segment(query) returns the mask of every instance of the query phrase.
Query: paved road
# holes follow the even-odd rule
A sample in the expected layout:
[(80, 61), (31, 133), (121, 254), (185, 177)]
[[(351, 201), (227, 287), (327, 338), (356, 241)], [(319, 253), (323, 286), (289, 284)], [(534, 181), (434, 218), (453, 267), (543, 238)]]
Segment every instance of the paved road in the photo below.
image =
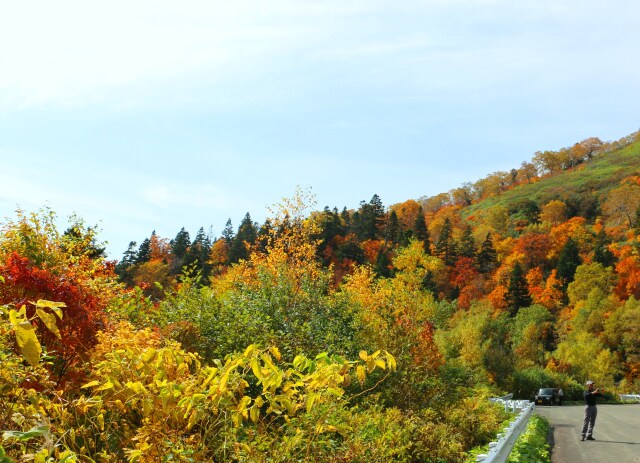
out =
[(535, 412), (549, 420), (553, 434), (550, 438), (552, 442), (552, 463), (640, 463), (640, 405), (632, 404), (630, 405), (598, 405), (598, 414), (594, 430), (595, 441), (580, 441), (580, 436), (584, 414), (584, 406), (537, 406)]

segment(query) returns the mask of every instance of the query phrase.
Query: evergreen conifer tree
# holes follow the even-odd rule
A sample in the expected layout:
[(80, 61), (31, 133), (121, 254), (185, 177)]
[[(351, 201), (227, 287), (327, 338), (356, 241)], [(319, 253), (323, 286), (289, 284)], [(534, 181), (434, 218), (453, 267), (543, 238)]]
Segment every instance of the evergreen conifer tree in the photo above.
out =
[(193, 241), (190, 246), (185, 259), (185, 265), (192, 266), (190, 265), (195, 265), (195, 269), (199, 271), (203, 280), (209, 277), (210, 270), (209, 257), (211, 250), (211, 242), (209, 238), (202, 227), (198, 231)]
[(479, 270), (483, 273), (489, 272), (495, 268), (497, 261), (497, 254), (493, 245), (491, 233), (487, 233), (486, 237), (477, 256), (477, 261)]
[(181, 273), (182, 269), (186, 259), (190, 244), (190, 236), (183, 226), (174, 239), (170, 241), (171, 251), (171, 256), (172, 258), (170, 268), (170, 274), (175, 275)]
[(257, 227), (252, 220), (249, 213), (247, 212), (239, 227), (229, 251), (229, 263), (235, 263), (241, 260), (246, 260), (249, 256), (249, 252), (247, 248), (246, 243), (253, 245), (256, 241), (258, 234)]
[(388, 218), (386, 226), (385, 235), (385, 239), (387, 242), (396, 243), (402, 238), (401, 227), (399, 220), (395, 211), (391, 211)]
[(527, 307), (532, 304), (532, 299), (528, 287), (524, 271), (519, 262), (516, 262), (510, 276), (506, 298), (507, 305), (512, 315), (515, 315), (520, 308)]
[(135, 241), (131, 241), (128, 246), (128, 249), (123, 253), (123, 257), (116, 265), (114, 269), (120, 280), (128, 285), (132, 284), (131, 274), (130, 270), (135, 264), (137, 260), (137, 252), (136, 248), (137, 244)]
[[(151, 257), (151, 242), (149, 238), (145, 238), (138, 249), (135, 263), (138, 264), (144, 263), (149, 261)], [(155, 231), (153, 231), (151, 236), (155, 236)]]
[(563, 282), (563, 287), (566, 291), (567, 286), (573, 281), (577, 267), (582, 264), (582, 260), (579, 254), (579, 250), (576, 242), (570, 237), (560, 253), (557, 265), (557, 275)]
[(359, 211), (353, 214), (353, 227), (356, 234), (360, 240), (369, 240), (378, 238), (380, 228), (384, 220), (385, 212), (381, 201), (378, 195), (376, 193), (369, 202), (370, 203), (361, 202)]
[(377, 275), (384, 277), (391, 277), (390, 261), (387, 253), (385, 247), (382, 247), (377, 255), (375, 267), (374, 269)]
[(609, 250), (608, 245), (610, 241), (605, 232), (604, 229), (601, 229), (596, 236), (594, 247), (594, 252), (593, 261), (602, 264), (605, 268), (613, 265), (615, 261), (615, 255)]
[(459, 255), (470, 258), (476, 258), (476, 244), (472, 234), (472, 228), (468, 224), (464, 231), (460, 241), (459, 248)]
[(422, 281), (421, 285), (424, 290), (430, 291), (435, 298), (437, 295), (437, 287), (434, 275), (432, 271), (428, 270), (425, 275)]
[(344, 206), (343, 209), (340, 214), (341, 222), (341, 227), (342, 225), (343, 229), (341, 232), (341, 234), (345, 235), (351, 231), (352, 224), (352, 220), (348, 210)]
[(221, 236), (229, 246), (231, 245), (234, 239), (235, 235), (234, 233), (231, 219), (229, 218), (226, 223), (225, 227), (222, 232)]
[(413, 236), (421, 242), (423, 243), (423, 249), (427, 255), (431, 255), (431, 249), (430, 236), (429, 232), (424, 215), (423, 210), (421, 205), (413, 225)]
[(443, 226), (435, 246), (435, 254), (443, 260), (445, 264), (450, 266), (456, 263), (457, 251), (456, 244), (453, 238), (453, 229), (449, 218), (447, 217), (444, 222)]

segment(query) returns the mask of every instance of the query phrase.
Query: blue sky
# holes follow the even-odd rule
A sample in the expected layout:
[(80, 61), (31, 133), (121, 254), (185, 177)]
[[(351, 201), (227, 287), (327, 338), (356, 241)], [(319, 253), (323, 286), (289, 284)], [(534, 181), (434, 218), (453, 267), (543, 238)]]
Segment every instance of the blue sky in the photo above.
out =
[(193, 236), (201, 225), (218, 237), (229, 217), (236, 228), (246, 211), (262, 223), (270, 206), (293, 195), (297, 186), (311, 189), (321, 207), (354, 208), (377, 193), (385, 205), (444, 192), (495, 171), (517, 167), (537, 150), (558, 149), (594, 135), (610, 141), (640, 129), (640, 40), (637, 34), (640, 1), (600, 1), (436, 0), (414, 1), (287, 0), (277, 1), (28, 1), (0, 5), (0, 217), (13, 217), (16, 206), (31, 212), (47, 204), (63, 218), (75, 211), (90, 224), (98, 224), (111, 256), (119, 259), (131, 239), (139, 243), (153, 231), (170, 239), (184, 226)]

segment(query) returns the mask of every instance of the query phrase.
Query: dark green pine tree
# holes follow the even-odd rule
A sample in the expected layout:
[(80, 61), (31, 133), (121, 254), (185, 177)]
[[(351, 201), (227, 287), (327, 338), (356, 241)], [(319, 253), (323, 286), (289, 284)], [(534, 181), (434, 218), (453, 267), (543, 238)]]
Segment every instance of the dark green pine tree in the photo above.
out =
[(521, 307), (529, 307), (532, 303), (532, 299), (529, 291), (528, 284), (525, 277), (525, 273), (519, 262), (516, 262), (510, 276), (506, 300), (511, 315), (515, 315)]
[(170, 274), (175, 275), (180, 274), (184, 265), (186, 264), (187, 253), (190, 245), (190, 236), (183, 226), (174, 239), (170, 241), (172, 259), (170, 266)]
[[(138, 249), (135, 264), (141, 264), (149, 261), (151, 257), (151, 242), (149, 238), (145, 238)], [(155, 234), (155, 229), (152, 233), (153, 237)]]
[(401, 225), (395, 211), (391, 211), (387, 220), (385, 232), (385, 241), (392, 243), (397, 243), (402, 236), (401, 231)]
[(185, 265), (189, 266), (193, 266), (196, 271), (200, 273), (201, 281), (206, 282), (211, 272), (211, 267), (209, 263), (209, 257), (211, 250), (211, 241), (205, 232), (202, 226), (198, 231), (193, 241), (189, 247), (185, 260)]
[(435, 246), (435, 254), (443, 260), (446, 265), (454, 265), (457, 257), (457, 250), (455, 241), (453, 238), (453, 229), (449, 218), (447, 216)]
[(225, 227), (222, 232), (221, 236), (230, 247), (235, 237), (231, 219), (229, 218), (226, 223)]
[(563, 283), (563, 288), (565, 291), (567, 287), (573, 280), (577, 267), (582, 264), (582, 260), (579, 254), (579, 250), (576, 242), (570, 237), (560, 253), (556, 269), (557, 269), (557, 274)]
[(247, 243), (251, 245), (255, 244), (258, 235), (257, 226), (251, 219), (251, 215), (247, 212), (240, 225), (229, 250), (229, 263), (235, 263), (249, 258), (249, 251), (247, 248)]
[(482, 245), (480, 250), (477, 255), (477, 259), (478, 269), (483, 273), (487, 273), (494, 269), (497, 263), (497, 254), (494, 247), (492, 242), (491, 233), (487, 233), (487, 235)]
[(353, 218), (353, 230), (361, 241), (375, 239), (379, 237), (380, 229), (384, 221), (385, 213), (382, 203), (378, 195), (375, 193), (369, 203), (361, 202), (359, 210), (354, 213)]
[(428, 270), (425, 275), (423, 279), (421, 284), (423, 289), (431, 292), (434, 297), (437, 297), (437, 287), (434, 275), (432, 271)]
[(340, 221), (342, 229), (341, 234), (344, 235), (348, 234), (348, 233), (353, 231), (352, 228), (352, 218), (349, 212), (346, 207), (343, 207), (343, 209), (340, 213)]
[(391, 268), (390, 261), (389, 257), (384, 246), (379, 252), (377, 256), (375, 265), (374, 270), (378, 276), (385, 277), (390, 277), (392, 272), (391, 273)]
[(418, 240), (423, 243), (423, 249), (427, 255), (431, 255), (431, 249), (430, 236), (423, 211), (421, 205), (413, 225), (413, 236)]
[(609, 250), (608, 245), (610, 241), (604, 230), (605, 229), (601, 229), (596, 236), (594, 247), (594, 254), (593, 261), (601, 264), (605, 267), (611, 267), (615, 262), (615, 255)]
[(136, 248), (137, 244), (134, 240), (129, 243), (128, 250), (123, 253), (123, 257), (116, 265), (114, 270), (118, 276), (120, 281), (125, 283), (130, 286), (133, 284), (131, 269), (135, 264), (137, 260), (137, 252)]
[(330, 264), (328, 258), (324, 258), (326, 249), (332, 244), (337, 236), (343, 234), (343, 227), (341, 224), (341, 218), (336, 207), (331, 211), (327, 205), (324, 209), (320, 218), (320, 231), (319, 236), (320, 240), (317, 253), (319, 257), (324, 259), (326, 265)]
[(476, 245), (475, 240), (472, 234), (472, 229), (470, 225), (467, 225), (460, 240), (460, 243), (458, 247), (460, 256), (466, 257), (474, 259), (476, 256)]

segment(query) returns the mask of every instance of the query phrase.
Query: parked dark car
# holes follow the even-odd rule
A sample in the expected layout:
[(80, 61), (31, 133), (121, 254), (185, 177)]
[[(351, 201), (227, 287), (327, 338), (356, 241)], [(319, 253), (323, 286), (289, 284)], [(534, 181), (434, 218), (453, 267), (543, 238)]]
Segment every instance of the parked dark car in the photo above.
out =
[(535, 405), (562, 405), (562, 396), (558, 396), (559, 390), (558, 388), (541, 388), (535, 396)]

